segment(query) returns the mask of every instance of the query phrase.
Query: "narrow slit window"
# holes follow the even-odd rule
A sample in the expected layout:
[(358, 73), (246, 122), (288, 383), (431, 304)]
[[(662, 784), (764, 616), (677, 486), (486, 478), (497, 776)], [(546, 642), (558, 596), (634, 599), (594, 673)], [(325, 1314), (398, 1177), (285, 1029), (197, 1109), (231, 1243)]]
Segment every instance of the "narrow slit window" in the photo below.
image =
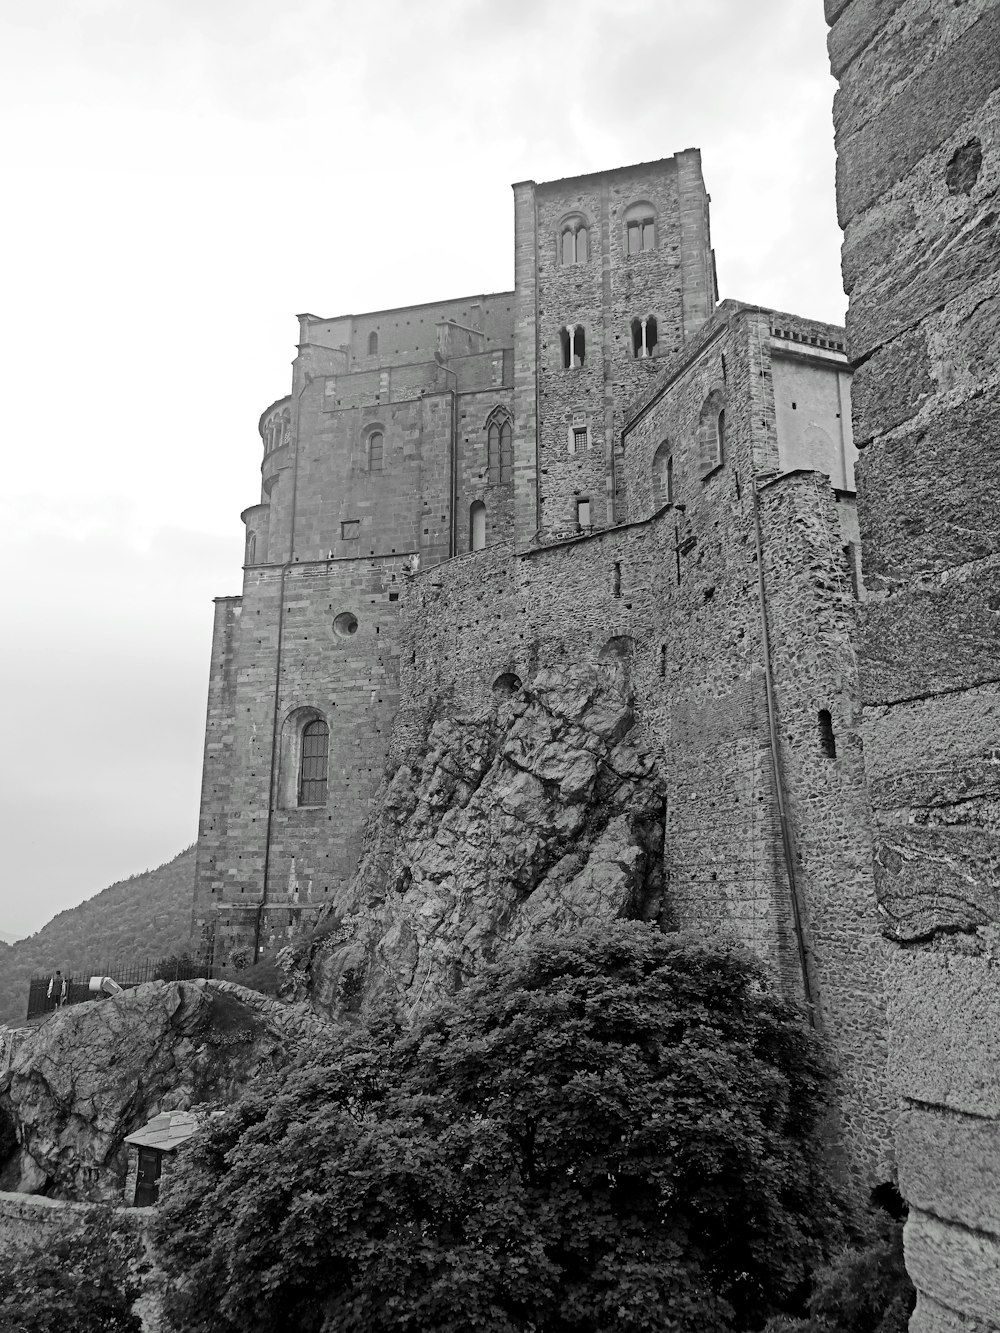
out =
[(719, 412), (717, 423), (717, 461), (720, 465), (725, 459), (725, 409)]
[(298, 803), (301, 807), (326, 804), (329, 743), (329, 728), (323, 720), (314, 720), (305, 727), (302, 734), (302, 744)]
[(621, 596), (621, 566), (620, 562), (614, 562), (613, 569), (613, 596), (617, 598)]
[(369, 438), (369, 472), (381, 472), (383, 468), (383, 458), (384, 440), (382, 432), (373, 432)]
[(255, 559), (256, 539), (255, 534), (251, 532), (248, 537), (246, 552), (246, 564), (252, 565)]
[(575, 330), (573, 336), (573, 366), (578, 368), (585, 364), (586, 353), (585, 332), (582, 325), (578, 325)]
[(570, 331), (567, 327), (563, 327), (560, 331), (560, 337), (563, 368), (570, 368), (572, 361), (572, 337)]
[(470, 550), (476, 551), (486, 548), (486, 505), (481, 501), (475, 501), (470, 508)]
[(673, 460), (672, 454), (667, 457), (665, 471), (665, 482), (664, 486), (666, 503), (673, 503), (674, 499)]
[(498, 423), (495, 421), (490, 424), (488, 431), (487, 465), (488, 479), (491, 484), (495, 484), (499, 480), (500, 468), (500, 428)]
[(500, 428), (499, 437), (499, 479), (501, 484), (511, 483), (513, 476), (512, 426), (509, 420), (505, 420)]
[(818, 713), (820, 750), (828, 758), (836, 758), (836, 743), (830, 710), (822, 709)]

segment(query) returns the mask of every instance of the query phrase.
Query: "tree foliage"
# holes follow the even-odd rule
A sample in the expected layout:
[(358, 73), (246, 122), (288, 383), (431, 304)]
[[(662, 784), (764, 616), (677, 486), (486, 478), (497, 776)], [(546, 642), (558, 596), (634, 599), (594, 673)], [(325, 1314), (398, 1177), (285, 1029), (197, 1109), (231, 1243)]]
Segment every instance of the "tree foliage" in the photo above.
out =
[(775, 1319), (769, 1323), (768, 1333), (907, 1333), (910, 1316), (915, 1306), (916, 1294), (904, 1262), (902, 1223), (882, 1215), (873, 1222), (868, 1233), (852, 1246), (841, 1249), (831, 1261), (817, 1269), (808, 1301), (808, 1316), (800, 1319)]
[(140, 1274), (143, 1264), (140, 1245), (134, 1233), (116, 1220), (111, 1209), (92, 1209), (87, 1215), (87, 1229), (84, 1233), (57, 1236), (46, 1249), (25, 1253), (7, 1252), (0, 1259), (0, 1329), (8, 1333), (140, 1333), (141, 1322), (131, 1309), (140, 1292)]
[(169, 1279), (168, 1310), (181, 1333), (362, 1330), (568, 1333), (726, 1330), (759, 1326), (801, 1286), (841, 1206), (815, 1143), (829, 1075), (817, 1043), (747, 957), (624, 922), (544, 942), (493, 967), (411, 1033), (389, 1019), (346, 1033), (304, 1067), (256, 1086), (193, 1142), (167, 1190), (156, 1228), (158, 1254)]

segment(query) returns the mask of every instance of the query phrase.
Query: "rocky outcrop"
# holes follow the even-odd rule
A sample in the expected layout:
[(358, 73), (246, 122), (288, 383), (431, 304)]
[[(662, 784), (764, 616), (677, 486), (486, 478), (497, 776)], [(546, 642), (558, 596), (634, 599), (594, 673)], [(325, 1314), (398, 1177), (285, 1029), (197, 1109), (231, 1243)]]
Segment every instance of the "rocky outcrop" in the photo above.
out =
[(8, 1071), (0, 1079), (0, 1120), (6, 1124), (6, 1161), (0, 1174), (0, 1187), (73, 1200), (120, 1200), (126, 1173), (124, 1138), (161, 1111), (231, 1102), (258, 1070), (282, 1066), (327, 1031), (327, 1023), (304, 1006), (288, 1006), (231, 983), (215, 981), (152, 982), (110, 999), (71, 1006), (52, 1015), (21, 1044)]
[(493, 715), (470, 720), (450, 715), (441, 700), (429, 718), (423, 739), (383, 786), (376, 801), (365, 854), (347, 898), (329, 912), (310, 948), (285, 955), (284, 964), (297, 971), (298, 994), (308, 991), (317, 1007), (333, 1016), (358, 1011), (383, 994), (413, 1009), (458, 986), (496, 953), (542, 928), (557, 930), (597, 918), (662, 917), (663, 796), (655, 759), (641, 743), (624, 676), (612, 669), (553, 668), (539, 673), (528, 687), (498, 697)]

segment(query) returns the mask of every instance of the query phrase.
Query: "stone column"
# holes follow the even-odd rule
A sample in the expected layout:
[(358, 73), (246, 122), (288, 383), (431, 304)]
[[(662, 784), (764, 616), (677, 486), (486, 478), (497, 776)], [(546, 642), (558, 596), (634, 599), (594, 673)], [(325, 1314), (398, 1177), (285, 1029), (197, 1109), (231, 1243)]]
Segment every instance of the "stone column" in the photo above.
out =
[(890, 1071), (899, 1109), (895, 1139), (901, 1189), (911, 1208), (905, 1236), (907, 1264), (920, 1296), (910, 1328), (929, 1333), (1000, 1328), (1000, 813), (1000, 220), (1000, 4), (995, 0), (825, 0), (832, 70), (841, 83), (835, 109), (844, 284), (850, 298), (847, 345), (854, 364), (853, 427), (862, 453), (857, 472), (864, 577), (871, 593), (859, 652), (865, 713), (865, 756), (874, 814), (876, 891), (883, 932), (897, 947), (889, 989)]

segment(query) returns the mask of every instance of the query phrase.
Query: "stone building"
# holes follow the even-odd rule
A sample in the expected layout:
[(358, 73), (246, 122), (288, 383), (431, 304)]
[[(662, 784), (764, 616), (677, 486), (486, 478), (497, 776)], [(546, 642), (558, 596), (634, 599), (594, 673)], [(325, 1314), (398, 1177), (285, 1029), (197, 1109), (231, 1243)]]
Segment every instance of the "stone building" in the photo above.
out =
[(864, 575), (872, 593), (859, 642), (866, 764), (873, 808), (876, 905), (889, 946), (890, 1087), (901, 1108), (895, 1133), (900, 1189), (911, 1206), (905, 1235), (906, 1263), (918, 1292), (913, 1333), (1000, 1330), (1000, 672), (1000, 458), (996, 446), (1000, 393), (1000, 8), (996, 0), (941, 4), (933, 0), (826, 0), (832, 70), (841, 84), (835, 104), (838, 159), (837, 184), (851, 357), (856, 365), (854, 429), (863, 448), (858, 473)]
[(413, 1007), (462, 980), (482, 958), (536, 926), (604, 915), (639, 915), (744, 939), (829, 1035), (840, 1057), (842, 1135), (854, 1168), (870, 1185), (891, 1175), (883, 1074), (882, 949), (874, 902), (853, 633), (860, 598), (848, 366), (841, 329), (731, 301), (718, 305), (700, 154), (692, 149), (662, 161), (543, 184), (514, 185), (514, 291), (332, 319), (303, 314), (290, 394), (262, 413), (262, 501), (247, 510), (243, 594), (216, 602), (194, 921), (220, 957), (256, 957), (325, 922), (324, 942), (312, 958), (314, 994), (334, 1010), (389, 984)]

